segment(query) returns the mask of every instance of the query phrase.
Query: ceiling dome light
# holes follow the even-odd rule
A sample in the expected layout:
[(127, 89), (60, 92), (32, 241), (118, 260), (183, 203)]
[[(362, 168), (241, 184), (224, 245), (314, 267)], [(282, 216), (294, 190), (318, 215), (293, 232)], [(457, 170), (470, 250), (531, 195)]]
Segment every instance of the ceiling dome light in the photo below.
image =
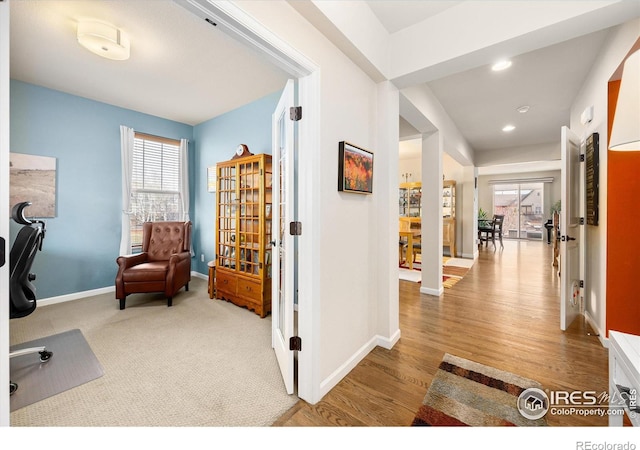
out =
[(528, 112), (530, 108), (531, 107), (527, 105), (523, 105), (523, 106), (517, 108), (517, 110), (518, 112), (523, 114)]
[(503, 60), (496, 63), (492, 66), (492, 70), (495, 71), (500, 71), (504, 70), (508, 68), (513, 64), (510, 60)]
[(127, 60), (130, 55), (130, 42), (128, 36), (120, 30), (108, 24), (91, 21), (79, 21), (77, 29), (77, 39), (80, 44), (92, 52), (108, 59), (117, 60)]
[(507, 125), (501, 129), (505, 132), (510, 132), (514, 130), (515, 128), (515, 126), (511, 125)]

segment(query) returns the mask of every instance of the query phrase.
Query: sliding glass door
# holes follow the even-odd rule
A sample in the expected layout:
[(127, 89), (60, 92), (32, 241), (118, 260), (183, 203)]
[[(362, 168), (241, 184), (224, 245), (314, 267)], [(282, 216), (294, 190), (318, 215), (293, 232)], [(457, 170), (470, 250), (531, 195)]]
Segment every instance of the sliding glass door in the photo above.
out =
[(532, 239), (540, 240), (543, 238), (544, 224), (543, 183), (516, 183), (512, 184), (494, 184), (494, 214), (504, 215), (503, 236), (511, 238)]

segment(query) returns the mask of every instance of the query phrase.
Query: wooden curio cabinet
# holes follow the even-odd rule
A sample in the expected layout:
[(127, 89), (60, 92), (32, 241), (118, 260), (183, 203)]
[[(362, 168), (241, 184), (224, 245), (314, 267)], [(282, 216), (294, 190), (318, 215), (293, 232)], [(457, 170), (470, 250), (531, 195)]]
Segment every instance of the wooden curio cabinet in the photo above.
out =
[(261, 155), (246, 156), (217, 164), (216, 219), (217, 226), (216, 243), (216, 297), (247, 308), (264, 318), (271, 310), (271, 298), (272, 184), (272, 160), (270, 155)]
[(443, 195), (442, 199), (443, 205), (443, 246), (449, 247), (451, 257), (456, 257), (456, 221), (455, 217), (456, 207), (456, 181), (452, 180), (443, 180)]
[(418, 222), (420, 221), (421, 213), (421, 206), (422, 188), (420, 182), (413, 182), (409, 183), (401, 183), (399, 191), (399, 216), (403, 218), (408, 218)]

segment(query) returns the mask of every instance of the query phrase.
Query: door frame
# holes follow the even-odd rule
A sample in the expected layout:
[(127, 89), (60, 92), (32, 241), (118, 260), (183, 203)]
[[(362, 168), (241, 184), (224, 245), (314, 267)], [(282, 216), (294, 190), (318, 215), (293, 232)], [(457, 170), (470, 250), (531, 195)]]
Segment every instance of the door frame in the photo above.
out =
[(321, 92), (319, 66), (257, 21), (238, 6), (230, 2), (220, 2), (213, 0), (173, 0), (201, 18), (213, 20), (222, 31), (265, 56), (268, 60), (298, 80), (298, 106), (302, 106), (302, 119), (298, 123), (298, 179), (306, 181), (298, 185), (298, 220), (302, 223), (303, 233), (298, 239), (298, 296), (297, 334), (302, 339), (303, 350), (298, 353), (298, 397), (312, 404), (317, 403), (321, 399), (319, 362), (314, 357), (318, 341), (317, 332), (319, 328), (319, 280), (313, 275), (319, 273), (319, 262), (311, 256), (320, 252), (319, 229), (314, 225), (320, 222), (320, 202), (318, 189), (312, 189), (320, 181), (320, 164), (313, 164), (320, 152), (320, 98)]
[[(10, 31), (9, 27), (10, 21), (9, 0), (0, 2), (0, 210), (9, 212), (9, 163), (10, 141), (9, 137), (10, 127), (9, 111), (10, 77), (9, 65), (10, 61)], [(0, 427), (6, 427), (10, 425), (10, 399), (7, 387), (10, 381), (9, 364), (9, 348), (10, 344), (9, 331), (9, 249), (10, 219), (8, 214), (1, 214), (4, 219), (0, 220), (0, 234), (5, 240), (5, 254), (6, 262), (4, 266), (0, 268), (0, 308), (8, 314), (0, 314), (0, 361), (8, 363), (0, 365), (0, 385), (6, 388), (0, 390)]]

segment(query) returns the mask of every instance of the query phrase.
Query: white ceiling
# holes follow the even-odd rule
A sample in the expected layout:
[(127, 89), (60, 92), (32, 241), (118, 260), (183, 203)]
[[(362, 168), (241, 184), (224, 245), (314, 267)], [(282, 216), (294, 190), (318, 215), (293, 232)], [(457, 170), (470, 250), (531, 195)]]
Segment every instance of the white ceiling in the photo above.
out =
[[(282, 89), (288, 77), (284, 72), (206, 22), (170, 0), (113, 0), (107, 1), (85, 0), (62, 1), (52, 0), (13, 0), (10, 5), (11, 27), (11, 78), (191, 125), (197, 124)], [(131, 42), (131, 58), (125, 62), (108, 60), (89, 52), (76, 42), (76, 27), (79, 19), (91, 19), (109, 23), (129, 34)]]
[[(283, 71), (170, 0), (75, 0), (71, 1), (13, 0), (11, 4), (11, 77), (20, 80), (122, 107), (194, 125), (281, 89), (288, 75)], [(511, 55), (514, 63), (508, 71), (494, 74), (488, 70), (489, 64), (429, 82), (431, 88), (472, 148), (476, 150), (510, 148), (558, 141), (559, 128), (569, 122), (569, 108), (607, 33), (603, 31), (521, 55)], [(98, 57), (77, 44), (75, 34), (77, 21), (83, 17), (108, 22), (129, 33), (132, 43), (131, 58), (127, 61), (112, 61)], [(373, 0), (367, 2), (385, 28), (391, 33), (410, 26), (414, 27), (449, 8), (464, 7), (464, 1), (415, 1)], [(518, 128), (507, 135), (500, 130), (507, 123), (513, 123)], [(530, 111), (522, 116), (515, 109), (525, 104), (530, 105)]]
[(385, 28), (389, 33), (393, 33), (416, 24), (436, 15), (445, 10), (464, 2), (451, 0), (439, 1), (434, 0), (424, 1), (398, 0), (388, 1), (375, 0), (366, 2)]
[[(493, 72), (489, 64), (427, 83), (475, 151), (494, 150), (560, 142), (560, 128), (564, 125), (569, 126), (570, 108), (609, 31), (603, 30), (548, 47), (512, 57), (512, 67), (500, 72)], [(515, 130), (507, 133), (501, 130), (507, 124), (515, 126)], [(516, 110), (522, 106), (529, 106), (529, 111), (523, 114)]]
[[(493, 72), (490, 67), (495, 61), (487, 61), (486, 65), (438, 79), (427, 83), (474, 151), (493, 150), (523, 147), (533, 145), (559, 143), (561, 126), (569, 124), (570, 107), (608, 34), (608, 30), (601, 30), (558, 44), (520, 55), (509, 55), (514, 65), (502, 72)], [(395, 1), (369, 0), (368, 4), (382, 25), (391, 33), (417, 24), (435, 16), (447, 9), (464, 6), (465, 1)], [(517, 127), (513, 132), (506, 133), (501, 130), (508, 123)], [(526, 105), (531, 108), (524, 114), (518, 113), (517, 108)]]

